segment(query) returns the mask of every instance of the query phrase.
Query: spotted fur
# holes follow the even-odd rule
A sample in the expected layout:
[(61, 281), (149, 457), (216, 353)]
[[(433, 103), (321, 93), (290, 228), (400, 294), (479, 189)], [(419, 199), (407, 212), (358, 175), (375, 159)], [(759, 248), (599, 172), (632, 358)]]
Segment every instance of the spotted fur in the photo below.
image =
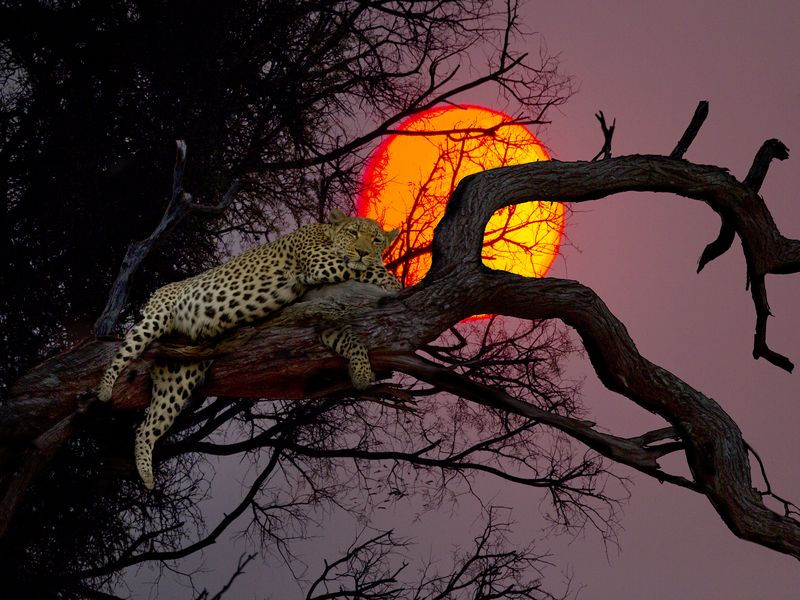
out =
[[(262, 318), (303, 295), (309, 288), (353, 279), (378, 285), (388, 290), (398, 290), (401, 284), (383, 265), (381, 255), (399, 231), (384, 232), (378, 223), (370, 219), (346, 216), (335, 210), (327, 223), (308, 225), (271, 243), (254, 248), (217, 267), (189, 279), (164, 286), (156, 291), (145, 306), (142, 319), (127, 334), (120, 348), (102, 378), (96, 394), (103, 401), (110, 400), (114, 384), (124, 368), (141, 354), (151, 342), (169, 333), (185, 334), (194, 340), (214, 337), (228, 330)], [(145, 420), (138, 428), (136, 438), (136, 465), (147, 488), (152, 489), (154, 482), (152, 472), (152, 448), (156, 441), (166, 432), (210, 367), (211, 360), (187, 363), (156, 363), (152, 370), (152, 401)], [(349, 361), (353, 386), (362, 389), (374, 379), (364, 345), (345, 327), (326, 330), (322, 336), (323, 342)]]
[(321, 336), (322, 342), (336, 353), (347, 359), (350, 378), (353, 385), (356, 389), (365, 389), (374, 381), (375, 377), (372, 371), (366, 347), (355, 335), (349, 327), (345, 326), (324, 330)]

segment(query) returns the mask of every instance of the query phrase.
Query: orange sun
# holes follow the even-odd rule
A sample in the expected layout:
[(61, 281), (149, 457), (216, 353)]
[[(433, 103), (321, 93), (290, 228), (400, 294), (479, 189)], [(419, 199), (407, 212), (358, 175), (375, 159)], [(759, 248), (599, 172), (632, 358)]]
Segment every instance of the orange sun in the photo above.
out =
[[(387, 230), (401, 228), (401, 233), (389, 251), (386, 263), (407, 287), (422, 279), (430, 267), (433, 230), (443, 215), (446, 203), (459, 181), (467, 175), (495, 167), (550, 159), (549, 155), (533, 134), (506, 114), (474, 105), (431, 109), (411, 117), (400, 126), (400, 133), (390, 135), (371, 156), (364, 174), (357, 207), (358, 215), (375, 219)], [(558, 251), (564, 224), (564, 206), (558, 203), (532, 201), (502, 209), (494, 214), (485, 231), (483, 257), (486, 266), (528, 276), (541, 277), (545, 275)]]

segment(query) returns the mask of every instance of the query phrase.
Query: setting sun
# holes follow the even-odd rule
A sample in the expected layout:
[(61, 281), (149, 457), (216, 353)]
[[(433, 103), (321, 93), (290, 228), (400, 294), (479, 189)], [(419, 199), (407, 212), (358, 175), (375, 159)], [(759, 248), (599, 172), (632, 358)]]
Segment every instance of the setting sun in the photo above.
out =
[[(358, 214), (375, 219), (387, 229), (400, 228), (402, 232), (392, 247), (386, 262), (407, 287), (423, 278), (431, 263), (430, 250), (434, 228), (444, 214), (445, 205), (458, 182), (465, 176), (495, 167), (550, 159), (549, 155), (533, 134), (506, 114), (482, 107), (460, 106), (431, 109), (408, 119), (398, 129), (402, 132), (392, 134), (373, 153), (366, 168), (358, 201)], [(483, 259), (487, 266), (528, 276), (543, 277), (557, 254), (564, 225), (564, 209), (562, 204), (531, 201), (498, 211), (488, 223), (485, 233)]]

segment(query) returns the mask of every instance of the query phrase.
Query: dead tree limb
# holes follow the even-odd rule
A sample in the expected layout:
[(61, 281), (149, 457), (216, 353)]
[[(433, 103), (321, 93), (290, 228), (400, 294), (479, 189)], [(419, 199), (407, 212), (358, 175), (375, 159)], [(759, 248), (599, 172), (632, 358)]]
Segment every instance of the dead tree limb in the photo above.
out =
[(130, 244), (123, 259), (118, 275), (112, 286), (106, 306), (94, 326), (95, 336), (102, 337), (110, 335), (116, 325), (129, 293), (132, 278), (152, 249), (167, 236), (190, 213), (221, 214), (233, 200), (244, 184), (243, 180), (236, 178), (217, 205), (203, 205), (194, 203), (191, 195), (183, 190), (183, 175), (185, 168), (187, 148), (184, 140), (176, 140), (176, 161), (174, 169), (171, 197), (162, 219), (148, 238)]
[(708, 101), (700, 101), (691, 120), (689, 125), (683, 135), (670, 155), (673, 158), (682, 158), (697, 135), (708, 114)]
[[(765, 177), (769, 166), (773, 159), (784, 160), (788, 158), (788, 149), (783, 143), (776, 139), (770, 139), (763, 144), (755, 156), (754, 161), (743, 183), (755, 193), (758, 193)], [(702, 253), (698, 263), (697, 272), (701, 271), (707, 263), (721, 256), (730, 248), (734, 240), (736, 232), (734, 225), (730, 222), (726, 214), (720, 213), (722, 221), (720, 231), (716, 239), (707, 245)], [(762, 311), (765, 319), (769, 312), (765, 297), (763, 298)], [(766, 340), (757, 340), (756, 345), (763, 344)], [(762, 326), (765, 332), (766, 325), (765, 321)], [(754, 301), (758, 303), (762, 299), (756, 300), (754, 295)]]
[(592, 161), (596, 161), (602, 156), (603, 159), (609, 159), (612, 155), (612, 150), (611, 146), (616, 122), (615, 118), (610, 126), (607, 125), (603, 111), (599, 111), (595, 116), (599, 123), (600, 124), (604, 139), (603, 145), (600, 151), (593, 157)]

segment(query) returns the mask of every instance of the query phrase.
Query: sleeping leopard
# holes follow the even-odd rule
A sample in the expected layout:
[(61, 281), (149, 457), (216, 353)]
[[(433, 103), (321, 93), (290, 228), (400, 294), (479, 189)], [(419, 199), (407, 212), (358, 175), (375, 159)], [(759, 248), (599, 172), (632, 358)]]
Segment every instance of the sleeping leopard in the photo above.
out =
[[(401, 288), (401, 283), (384, 266), (381, 256), (400, 230), (386, 231), (373, 219), (347, 216), (334, 209), (326, 223), (307, 225), (273, 242), (246, 251), (228, 262), (188, 279), (169, 284), (155, 291), (145, 306), (142, 319), (132, 327), (102, 378), (96, 394), (100, 400), (110, 401), (114, 384), (125, 367), (141, 355), (151, 342), (169, 333), (185, 334), (194, 341), (214, 337), (226, 331), (262, 318), (297, 299), (314, 286), (353, 280), (374, 284), (392, 292)], [(156, 361), (151, 371), (152, 399), (145, 419), (137, 429), (135, 448), (137, 469), (147, 489), (153, 489), (152, 450), (155, 443), (169, 428), (203, 378), (213, 361), (204, 360), (193, 362), (176, 362)], [(364, 389), (374, 380), (366, 348), (347, 326), (324, 330), (320, 341), (348, 360), (351, 380), (355, 388)]]

